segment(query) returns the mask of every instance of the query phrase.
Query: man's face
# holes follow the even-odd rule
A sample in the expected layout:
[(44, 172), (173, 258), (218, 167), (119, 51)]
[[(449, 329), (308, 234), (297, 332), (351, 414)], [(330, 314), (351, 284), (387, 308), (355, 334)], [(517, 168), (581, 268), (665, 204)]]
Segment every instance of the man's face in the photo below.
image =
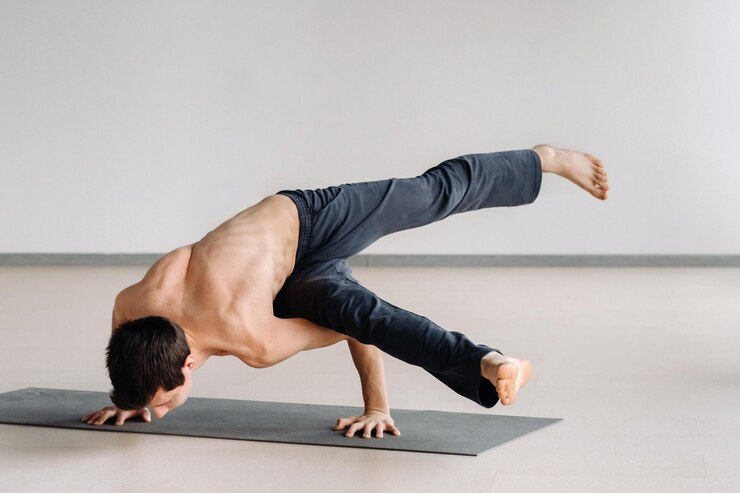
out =
[(169, 391), (159, 388), (150, 403), (155, 417), (161, 418), (170, 411), (185, 403), (188, 397), (192, 387), (192, 368), (193, 364), (191, 356), (188, 356), (182, 370), (185, 379), (184, 384)]

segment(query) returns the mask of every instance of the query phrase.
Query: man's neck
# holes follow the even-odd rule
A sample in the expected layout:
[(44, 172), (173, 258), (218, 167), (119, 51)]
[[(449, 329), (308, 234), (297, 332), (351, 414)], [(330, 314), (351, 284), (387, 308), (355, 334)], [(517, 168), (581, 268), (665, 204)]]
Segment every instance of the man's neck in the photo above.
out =
[(183, 327), (185, 334), (186, 340), (190, 349), (191, 355), (194, 361), (194, 370), (203, 365), (208, 358), (217, 352), (217, 351), (210, 349), (199, 342), (189, 333), (187, 329)]

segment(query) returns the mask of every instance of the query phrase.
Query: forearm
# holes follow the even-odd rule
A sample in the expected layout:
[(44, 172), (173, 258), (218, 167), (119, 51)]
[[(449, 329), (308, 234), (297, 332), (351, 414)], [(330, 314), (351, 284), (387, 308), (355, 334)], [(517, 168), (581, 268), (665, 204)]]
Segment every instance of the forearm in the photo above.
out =
[(389, 406), (384, 368), (382, 358), (382, 352), (375, 346), (363, 344), (354, 339), (350, 338), (347, 341), (353, 360), (361, 381), (363, 398), (366, 410), (372, 409), (381, 411), (385, 413), (389, 413)]

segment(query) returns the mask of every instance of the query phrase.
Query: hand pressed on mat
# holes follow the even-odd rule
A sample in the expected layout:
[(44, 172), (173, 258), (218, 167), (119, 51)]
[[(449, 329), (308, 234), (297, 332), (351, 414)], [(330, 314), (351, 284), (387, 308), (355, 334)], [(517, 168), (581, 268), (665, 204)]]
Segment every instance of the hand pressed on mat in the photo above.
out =
[(116, 419), (115, 424), (119, 426), (124, 424), (125, 421), (131, 418), (139, 417), (146, 422), (151, 422), (151, 415), (149, 409), (146, 407), (140, 410), (124, 410), (120, 409), (115, 406), (107, 406), (96, 412), (91, 413), (83, 417), (80, 421), (93, 425), (101, 425), (114, 416)]
[(394, 424), (392, 417), (387, 413), (377, 410), (370, 409), (365, 411), (363, 415), (359, 416), (353, 416), (338, 419), (337, 424), (334, 429), (338, 431), (349, 427), (345, 435), (347, 437), (353, 437), (355, 432), (364, 429), (362, 438), (370, 438), (374, 429), (376, 438), (382, 438), (384, 430), (391, 432), (396, 436), (400, 436), (400, 432)]

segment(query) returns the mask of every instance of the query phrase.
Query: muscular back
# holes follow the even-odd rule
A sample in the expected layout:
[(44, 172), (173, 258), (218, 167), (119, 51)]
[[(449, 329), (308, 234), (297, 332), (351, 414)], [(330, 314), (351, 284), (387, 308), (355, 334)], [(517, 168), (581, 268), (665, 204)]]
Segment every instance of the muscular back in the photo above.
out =
[[(165, 316), (176, 322), (202, 346), (213, 349), (212, 354), (233, 354), (252, 366), (269, 366), (302, 348), (296, 341), (303, 341), (306, 346), (320, 347), (345, 338), (336, 333), (303, 321), (289, 325), (276, 325), (272, 312), (272, 302), (294, 268), (299, 229), (297, 210), (290, 198), (280, 195), (272, 195), (234, 216), (207, 234), (199, 242), (176, 249), (160, 258), (149, 270), (140, 282), (122, 291), (117, 298), (114, 310), (114, 327), (123, 321), (153, 315)], [(269, 329), (277, 337), (265, 337)], [(280, 335), (281, 328), (291, 332)]]
[(237, 214), (207, 234), (192, 246), (187, 272), (185, 298), (196, 305), (201, 301), (207, 301), (208, 309), (212, 311), (215, 305), (227, 308), (227, 304), (242, 302), (256, 296), (272, 302), (294, 267), (299, 229), (297, 212), (291, 200), (283, 195), (273, 195), (264, 199), (257, 204)]

